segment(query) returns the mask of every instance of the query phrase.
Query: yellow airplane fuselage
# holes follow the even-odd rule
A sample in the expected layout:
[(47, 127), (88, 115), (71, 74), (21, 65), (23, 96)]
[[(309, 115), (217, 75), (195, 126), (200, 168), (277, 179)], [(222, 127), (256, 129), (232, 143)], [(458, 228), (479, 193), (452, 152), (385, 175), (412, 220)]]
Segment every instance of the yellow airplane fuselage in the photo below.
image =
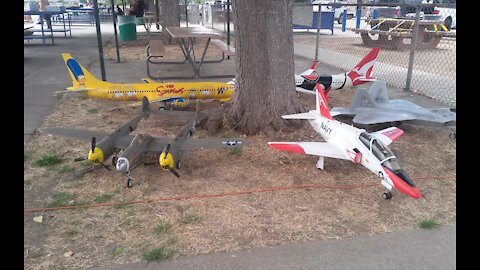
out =
[(89, 97), (112, 100), (123, 101), (141, 101), (144, 96), (148, 98), (151, 101), (178, 97), (186, 99), (217, 99), (223, 101), (229, 101), (233, 96), (234, 90), (233, 86), (225, 83), (217, 82), (169, 82), (167, 83), (150, 83), (128, 84), (116, 84), (112, 83), (95, 88), (94, 84), (89, 86), (89, 91), (86, 92)]

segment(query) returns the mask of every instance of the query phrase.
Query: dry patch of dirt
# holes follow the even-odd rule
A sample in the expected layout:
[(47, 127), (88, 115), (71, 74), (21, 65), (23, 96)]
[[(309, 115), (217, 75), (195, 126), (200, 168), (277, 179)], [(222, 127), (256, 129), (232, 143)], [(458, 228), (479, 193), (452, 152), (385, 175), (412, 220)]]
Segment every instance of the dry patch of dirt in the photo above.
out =
[[(405, 134), (391, 146), (404, 168), (428, 199), (415, 200), (395, 191), (393, 199), (388, 201), (382, 199), (381, 194), (384, 190), (376, 177), (364, 168), (343, 160), (326, 159), (324, 171), (315, 170), (316, 157), (278, 151), (268, 147), (267, 138), (261, 135), (245, 137), (241, 134), (225, 130), (218, 135), (229, 134), (249, 140), (250, 144), (237, 153), (224, 149), (191, 151), (184, 155), (180, 179), (156, 165), (139, 167), (133, 171), (134, 188), (127, 188), (125, 175), (92, 165), (87, 161), (73, 162), (74, 158), (87, 156), (91, 143), (41, 133), (25, 147), (24, 176), (24, 208), (45, 207), (61, 194), (68, 194), (67, 204), (94, 204), (101, 201), (114, 202), (206, 194), (218, 194), (275, 187), (287, 187), (303, 185), (327, 185), (344, 186), (374, 183), (372, 186), (352, 189), (310, 187), (221, 197), (199, 198), (36, 213), (25, 213), (25, 220), (31, 222), (30, 226), (44, 226), (44, 234), (24, 240), (24, 263), (26, 269), (80, 268), (92, 266), (141, 261), (144, 253), (162, 245), (174, 250), (178, 256), (230, 251), (305, 240), (339, 238), (415, 229), (418, 221), (431, 217), (441, 224), (456, 224), (456, 143), (448, 138), (448, 129), (403, 125)], [(52, 113), (46, 118), (42, 127), (60, 126), (111, 132), (136, 114), (140, 109), (124, 108), (125, 103), (91, 99), (74, 95), (61, 97)], [(186, 121), (152, 116), (140, 123), (133, 134), (146, 133), (155, 136), (174, 136)], [(276, 133), (276, 141), (318, 141), (322, 138), (306, 123), (304, 128), (292, 133)], [(349, 106), (354, 89), (330, 92), (330, 106)], [(50, 167), (39, 167), (34, 164), (45, 153), (55, 154), (63, 159), (61, 164)], [(300, 97), (307, 109), (314, 108), (314, 98), (302, 93)], [(202, 110), (218, 106), (218, 101), (202, 102)], [(172, 226), (163, 233), (156, 232), (157, 226), (168, 224)], [(31, 218), (43, 214), (44, 223), (34, 223)], [(206, 131), (199, 129), (193, 137), (206, 137)], [(75, 253), (70, 257), (63, 256), (68, 250)], [(152, 161), (157, 161), (158, 156), (152, 156)]]

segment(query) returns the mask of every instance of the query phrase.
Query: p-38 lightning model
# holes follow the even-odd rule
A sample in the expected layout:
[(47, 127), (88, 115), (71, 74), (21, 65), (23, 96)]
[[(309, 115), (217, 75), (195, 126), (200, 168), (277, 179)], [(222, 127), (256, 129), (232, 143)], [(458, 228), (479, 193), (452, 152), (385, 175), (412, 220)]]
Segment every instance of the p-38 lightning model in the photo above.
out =
[[(100, 164), (106, 167), (103, 162), (111, 156), (115, 154), (112, 158), (112, 162), (118, 172), (127, 173), (127, 187), (133, 187), (133, 181), (130, 175), (131, 171), (140, 165), (146, 163), (146, 155), (148, 152), (159, 153), (158, 162), (163, 170), (172, 172), (175, 176), (179, 177), (178, 172), (174, 168), (179, 169), (184, 151), (189, 150), (220, 148), (234, 148), (246, 145), (248, 141), (236, 139), (212, 138), (190, 138), (195, 131), (198, 108), (197, 103), (197, 112), (179, 111), (150, 110), (148, 99), (145, 96), (142, 103), (142, 112), (136, 116), (117, 130), (110, 134), (102, 132), (91, 131), (54, 127), (41, 130), (50, 134), (74, 138), (87, 141), (92, 140), (92, 146), (87, 159), (96, 164)], [(156, 138), (146, 134), (129, 135), (136, 127), (139, 121), (152, 113), (169, 116), (189, 116), (194, 115), (192, 119), (185, 125), (182, 128), (178, 135), (173, 138)], [(96, 138), (100, 139), (97, 145)]]
[(125, 101), (142, 101), (142, 97), (147, 97), (151, 103), (160, 103), (160, 108), (164, 110), (167, 104), (176, 107), (183, 107), (188, 105), (190, 99), (216, 99), (222, 102), (227, 102), (233, 97), (234, 91), (234, 87), (229, 84), (221, 82), (155, 82), (146, 78), (142, 79), (147, 83), (140, 83), (126, 84), (106, 82), (98, 79), (92, 75), (89, 71), (80, 64), (68, 53), (63, 53), (62, 55), (71, 77), (73, 86), (67, 87), (67, 91), (59, 91), (56, 93), (86, 92), (89, 97), (112, 100)]
[(396, 157), (393, 153), (387, 146), (398, 138), (403, 134), (402, 130), (395, 127), (389, 128), (369, 134), (363, 129), (359, 129), (333, 119), (329, 111), (324, 92), (321, 85), (317, 84), (316, 95), (316, 110), (311, 110), (306, 113), (295, 114), (282, 116), (285, 119), (303, 119), (308, 120), (311, 126), (324, 138), (326, 142), (267, 142), (271, 147), (281, 150), (306, 154), (320, 156), (316, 166), (319, 170), (324, 168), (324, 157), (350, 160), (355, 163), (360, 164), (377, 175), (381, 178), (381, 184), (385, 186), (387, 190), (383, 195), (383, 199), (392, 199), (391, 189), (394, 187), (399, 191), (414, 198), (418, 198), (422, 197), (421, 193), (404, 171), (400, 166)]
[(328, 93), (331, 89), (338, 90), (347, 87), (355, 86), (376, 80), (376, 78), (372, 76), (372, 71), (377, 57), (380, 50), (380, 48), (374, 48), (351, 70), (344, 73), (333, 75), (310, 75), (315, 70), (315, 64), (310, 68), (299, 75), (295, 75), (295, 84), (297, 92), (303, 92), (313, 94), (315, 94), (314, 88), (317, 83), (322, 85), (326, 92), (326, 96), (328, 99)]

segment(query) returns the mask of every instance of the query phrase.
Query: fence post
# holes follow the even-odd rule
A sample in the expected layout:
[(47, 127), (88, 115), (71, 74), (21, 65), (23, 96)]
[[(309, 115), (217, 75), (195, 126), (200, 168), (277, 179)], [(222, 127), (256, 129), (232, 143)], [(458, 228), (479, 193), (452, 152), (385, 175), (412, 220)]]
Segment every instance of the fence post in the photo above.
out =
[(188, 27), (188, 11), (187, 7), (188, 5), (187, 0), (185, 0), (185, 15), (186, 23), (186, 27)]
[(347, 14), (347, 10), (346, 8), (343, 12), (342, 21), (342, 32), (345, 32), (346, 30), (346, 26)]
[(116, 13), (114, 4), (114, 0), (111, 0), (112, 11), (113, 11), (112, 15), (113, 19), (114, 33), (116, 48), (117, 62), (120, 63), (120, 57), (118, 41), (117, 29), (116, 22), (117, 16), (116, 18)]
[(377, 8), (375, 8), (374, 10), (373, 8), (372, 15), (372, 19), (377, 19), (379, 15), (378, 14), (379, 12)]
[(102, 81), (106, 81), (105, 68), (103, 54), (103, 46), (101, 34), (100, 21), (99, 17), (98, 0), (94, 0), (94, 15), (96, 27), (97, 36), (97, 40), (99, 52), (99, 56), (100, 62)]
[(315, 62), (318, 62), (318, 56), (319, 42), (319, 38), (321, 27), (321, 6), (319, 3), (318, 7), (317, 18), (317, 28), (316, 43), (315, 58)]
[(357, 9), (357, 12), (356, 17), (357, 15), (356, 22), (356, 29), (359, 29), (360, 27), (361, 18), (362, 14), (362, 10), (361, 7)]
[[(231, 4), (230, 0), (227, 0), (227, 21), (226, 19), (227, 23), (227, 44), (230, 45), (230, 8)], [(230, 59), (230, 56), (228, 56), (227, 59)]]
[(418, 4), (416, 7), (416, 13), (415, 17), (413, 33), (412, 37), (410, 54), (409, 59), (406, 84), (404, 91), (410, 91), (411, 89), (411, 81), (412, 77), (413, 65), (414, 58), (417, 42), (419, 26), (420, 14), (420, 7)]

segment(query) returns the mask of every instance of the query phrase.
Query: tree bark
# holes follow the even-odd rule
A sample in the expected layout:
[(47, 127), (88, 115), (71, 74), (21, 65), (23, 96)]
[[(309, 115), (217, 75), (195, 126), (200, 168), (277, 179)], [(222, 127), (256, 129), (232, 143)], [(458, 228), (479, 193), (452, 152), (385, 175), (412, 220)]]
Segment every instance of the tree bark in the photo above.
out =
[(171, 40), (170, 35), (165, 31), (165, 27), (174, 26), (180, 26), (179, 4), (179, 0), (161, 0), (162, 25), (162, 39), (165, 44), (170, 44)]
[(291, 0), (233, 0), (233, 12), (235, 17), (236, 65), (236, 74), (235, 93), (229, 115), (230, 120), (238, 130), (245, 134), (255, 134), (263, 132), (270, 136), (273, 132), (290, 127), (298, 127), (302, 125), (302, 121), (283, 120), (281, 115), (303, 112), (304, 108), (300, 102), (294, 86), (294, 69)]

